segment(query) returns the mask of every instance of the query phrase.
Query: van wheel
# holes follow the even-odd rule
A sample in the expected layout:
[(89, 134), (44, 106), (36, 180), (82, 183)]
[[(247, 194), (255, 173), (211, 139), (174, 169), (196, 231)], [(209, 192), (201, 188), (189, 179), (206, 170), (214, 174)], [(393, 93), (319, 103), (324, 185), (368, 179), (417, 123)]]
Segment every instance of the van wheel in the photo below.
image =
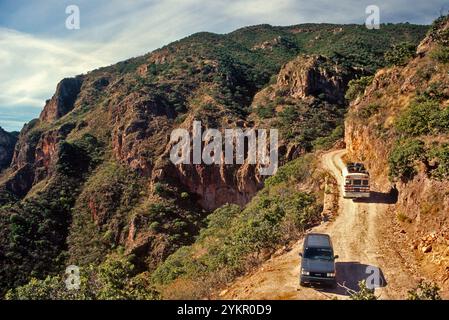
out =
[(307, 284), (305, 282), (301, 281), (300, 282), (300, 286), (305, 287), (307, 287)]

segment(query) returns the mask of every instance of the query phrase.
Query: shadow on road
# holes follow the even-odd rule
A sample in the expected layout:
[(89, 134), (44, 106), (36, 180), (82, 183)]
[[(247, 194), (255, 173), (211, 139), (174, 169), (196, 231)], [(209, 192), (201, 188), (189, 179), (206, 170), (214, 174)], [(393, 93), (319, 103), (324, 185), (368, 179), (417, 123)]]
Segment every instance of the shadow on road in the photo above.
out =
[(359, 287), (358, 283), (363, 280), (368, 284), (374, 285), (376, 287), (385, 287), (387, 283), (381, 269), (374, 266), (358, 263), (360, 262), (336, 262), (337, 281), (338, 285), (334, 288), (321, 287), (316, 289), (322, 292), (332, 293), (342, 295), (349, 296), (350, 294), (346, 288), (354, 291), (358, 291)]
[(369, 198), (365, 198), (353, 199), (354, 202), (359, 203), (370, 203), (389, 204), (393, 204), (397, 203), (398, 199), (398, 190), (394, 187), (393, 186), (388, 193), (384, 193), (373, 191), (371, 191), (370, 196)]

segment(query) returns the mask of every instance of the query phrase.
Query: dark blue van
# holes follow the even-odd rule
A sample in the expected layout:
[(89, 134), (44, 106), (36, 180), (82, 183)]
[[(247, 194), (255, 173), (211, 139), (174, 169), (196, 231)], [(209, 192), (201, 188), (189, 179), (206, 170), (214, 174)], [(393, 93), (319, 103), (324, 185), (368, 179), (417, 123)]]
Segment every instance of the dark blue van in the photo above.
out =
[(311, 233), (305, 236), (302, 253), (299, 254), (302, 257), (300, 275), (300, 285), (303, 286), (314, 283), (328, 285), (335, 287), (336, 285), (336, 275), (335, 260), (339, 257), (334, 255), (332, 243), (329, 235), (325, 234)]

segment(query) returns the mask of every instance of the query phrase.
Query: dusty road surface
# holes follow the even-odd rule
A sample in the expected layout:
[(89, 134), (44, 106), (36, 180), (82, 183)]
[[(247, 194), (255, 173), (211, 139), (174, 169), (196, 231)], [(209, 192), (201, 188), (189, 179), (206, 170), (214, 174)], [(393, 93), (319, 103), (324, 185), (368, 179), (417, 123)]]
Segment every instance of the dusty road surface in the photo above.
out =
[[(323, 223), (310, 231), (330, 234), (333, 242), (335, 254), (340, 255), (336, 265), (337, 271), (337, 282), (347, 288), (358, 289), (357, 283), (364, 279), (380, 286), (374, 291), (382, 299), (398, 299), (405, 298), (408, 290), (412, 287), (415, 282), (409, 269), (405, 267), (400, 255), (390, 243), (387, 236), (388, 232), (388, 219), (386, 211), (391, 202), (391, 195), (376, 193), (367, 201), (361, 202), (356, 202), (350, 199), (343, 199), (341, 189), (343, 181), (341, 171), (344, 165), (341, 158), (345, 154), (345, 150), (338, 150), (324, 154), (321, 165), (335, 176), (339, 185), (340, 193), (338, 214), (334, 221)], [(225, 299), (330, 299), (334, 297), (341, 299), (348, 298), (347, 290), (340, 286), (334, 289), (326, 288), (299, 287), (300, 259), (299, 255), (302, 245), (302, 239), (289, 252), (273, 258), (268, 261), (252, 274), (238, 278), (227, 290), (223, 291), (220, 298)], [(376, 268), (380, 271), (380, 281), (375, 281), (373, 277), (367, 278), (375, 272)]]

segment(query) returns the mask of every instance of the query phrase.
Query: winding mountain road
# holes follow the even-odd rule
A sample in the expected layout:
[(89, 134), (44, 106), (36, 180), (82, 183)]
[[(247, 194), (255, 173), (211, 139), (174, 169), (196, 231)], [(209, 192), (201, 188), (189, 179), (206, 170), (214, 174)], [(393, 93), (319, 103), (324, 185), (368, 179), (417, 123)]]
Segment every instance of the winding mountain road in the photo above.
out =
[[(340, 191), (338, 214), (334, 221), (324, 222), (310, 231), (330, 234), (333, 242), (335, 254), (339, 255), (336, 265), (338, 286), (334, 289), (305, 287), (299, 287), (300, 260), (299, 255), (303, 241), (298, 241), (289, 252), (272, 258), (266, 262), (251, 274), (239, 278), (225, 291), (221, 294), (220, 298), (225, 299), (330, 299), (336, 297), (343, 300), (349, 296), (346, 288), (357, 289), (359, 280), (365, 280), (369, 283), (376, 285), (375, 293), (382, 299), (400, 299), (405, 297), (407, 292), (413, 285), (413, 279), (398, 253), (388, 241), (387, 209), (390, 204), (391, 195), (374, 192), (373, 196), (367, 201), (359, 202), (343, 198)], [(343, 182), (342, 169), (344, 165), (342, 160), (345, 150), (337, 150), (324, 154), (322, 158), (322, 167), (334, 175), (338, 183), (340, 190)], [(378, 270), (379, 277), (375, 277)]]

